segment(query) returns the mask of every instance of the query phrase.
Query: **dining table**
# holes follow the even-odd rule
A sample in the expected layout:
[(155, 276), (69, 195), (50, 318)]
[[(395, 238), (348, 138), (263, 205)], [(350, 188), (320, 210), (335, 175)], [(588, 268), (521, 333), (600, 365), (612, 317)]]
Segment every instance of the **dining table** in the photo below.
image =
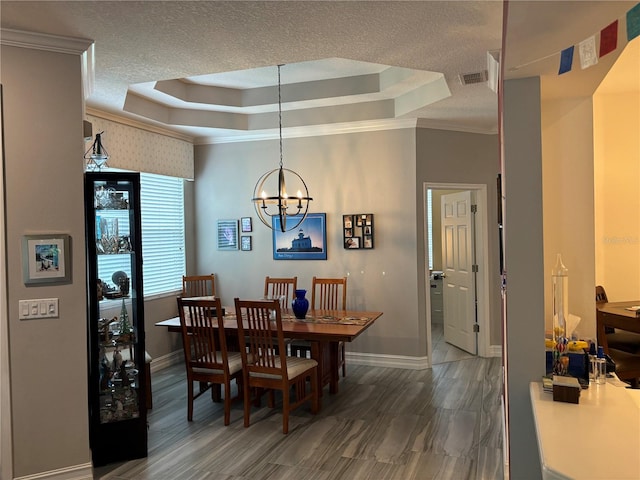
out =
[(605, 333), (606, 327), (610, 327), (631, 332), (640, 333), (640, 300), (635, 301), (598, 303), (596, 306), (596, 316), (598, 341), (603, 345), (605, 352), (608, 352), (607, 338)]
[[(309, 310), (304, 319), (297, 319), (289, 309), (284, 309), (281, 314), (284, 338), (310, 341), (311, 348), (311, 358), (317, 361), (319, 383), (323, 388), (328, 384), (330, 394), (338, 393), (339, 374), (338, 370), (339, 342), (351, 342), (374, 324), (376, 320), (382, 316), (383, 312), (355, 310)], [(237, 336), (238, 327), (234, 307), (223, 306), (225, 333), (229, 336)], [(155, 326), (167, 328), (169, 332), (181, 332), (180, 317), (179, 316), (156, 322)]]

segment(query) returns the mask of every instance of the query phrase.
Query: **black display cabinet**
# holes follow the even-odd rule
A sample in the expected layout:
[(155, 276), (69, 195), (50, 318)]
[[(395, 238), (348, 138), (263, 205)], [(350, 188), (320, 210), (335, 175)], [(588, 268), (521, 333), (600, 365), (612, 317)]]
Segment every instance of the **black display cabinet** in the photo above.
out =
[(138, 173), (90, 172), (85, 174), (85, 199), (88, 299), (88, 345), (90, 444), (94, 467), (147, 456), (147, 419), (145, 391), (145, 345), (142, 276), (140, 196), (140, 182)]

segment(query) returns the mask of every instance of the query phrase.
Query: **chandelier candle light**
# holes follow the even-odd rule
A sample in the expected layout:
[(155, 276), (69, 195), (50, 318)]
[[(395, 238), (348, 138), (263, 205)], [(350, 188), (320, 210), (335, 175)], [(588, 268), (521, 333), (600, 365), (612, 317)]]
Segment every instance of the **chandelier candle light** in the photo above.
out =
[[(307, 186), (301, 176), (294, 171), (283, 167), (282, 113), (281, 86), (280, 70), (282, 65), (278, 65), (278, 102), (279, 124), (279, 142), (280, 157), (279, 168), (267, 172), (260, 177), (255, 186), (252, 200), (257, 214), (262, 223), (271, 228), (275, 228), (270, 220), (276, 216), (279, 220), (279, 229), (283, 232), (292, 230), (301, 224), (307, 216), (309, 203), (312, 199), (309, 195)], [(266, 187), (269, 180), (276, 181), (277, 172), (277, 195), (268, 195)], [(285, 174), (287, 174), (289, 186), (293, 186), (290, 191), (298, 190), (295, 196), (290, 197), (287, 192)], [(287, 223), (287, 217), (297, 216), (294, 222)]]

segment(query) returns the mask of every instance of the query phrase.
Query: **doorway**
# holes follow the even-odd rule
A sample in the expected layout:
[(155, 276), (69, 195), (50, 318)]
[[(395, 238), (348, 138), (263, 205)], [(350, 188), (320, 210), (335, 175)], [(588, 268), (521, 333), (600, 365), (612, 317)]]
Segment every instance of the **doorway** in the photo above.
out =
[(463, 192), (469, 192), (476, 206), (474, 229), (472, 238), (476, 269), (474, 290), (476, 295), (475, 322), (477, 326), (477, 355), (483, 357), (489, 356), (489, 302), (488, 293), (489, 277), (488, 254), (487, 195), (487, 186), (479, 184), (424, 183), (425, 225), (425, 244), (426, 306), (426, 322), (428, 361), (430, 366), (441, 363), (469, 358), (473, 358), (473, 354), (453, 346), (444, 340), (444, 325), (447, 313), (444, 309), (444, 303), (437, 295), (445, 296), (443, 290), (445, 283), (442, 272), (442, 263), (441, 254), (442, 248), (440, 222), (440, 199), (442, 195)]

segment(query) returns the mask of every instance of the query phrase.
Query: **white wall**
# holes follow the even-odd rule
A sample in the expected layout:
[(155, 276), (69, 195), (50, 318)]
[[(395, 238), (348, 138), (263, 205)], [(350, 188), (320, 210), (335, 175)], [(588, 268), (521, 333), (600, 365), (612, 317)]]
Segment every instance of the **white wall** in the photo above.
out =
[[(55, 470), (90, 466), (87, 400), (87, 349), (85, 250), (84, 245), (82, 96), (80, 56), (3, 46), (1, 50), (1, 78), (4, 94), (6, 224), (7, 240), (7, 294), (8, 304), (10, 377), (12, 400), (11, 420), (13, 428), (13, 476), (20, 477)], [(27, 287), (23, 284), (21, 237), (26, 234), (64, 232), (71, 236), (71, 284)], [(59, 298), (59, 319), (18, 321), (18, 299)]]

